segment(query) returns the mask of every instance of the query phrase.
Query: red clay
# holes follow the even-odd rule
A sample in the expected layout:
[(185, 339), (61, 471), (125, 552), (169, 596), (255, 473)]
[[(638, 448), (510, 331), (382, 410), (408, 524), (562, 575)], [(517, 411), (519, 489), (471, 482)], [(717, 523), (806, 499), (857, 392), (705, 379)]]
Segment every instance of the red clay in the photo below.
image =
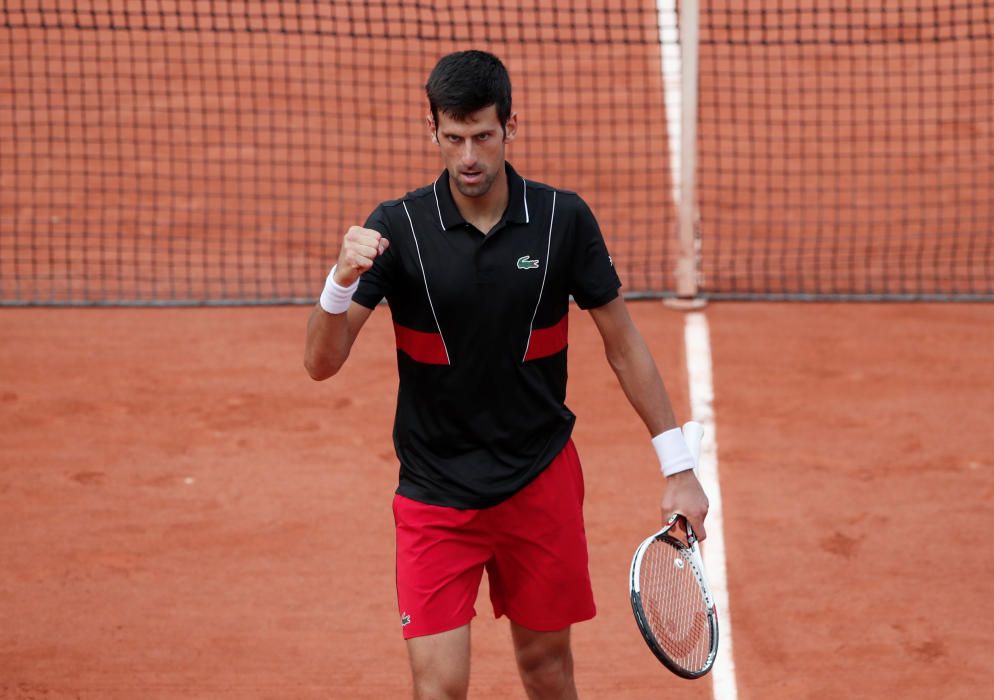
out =
[[(394, 342), (386, 309), (375, 312), (342, 375), (322, 384), (311, 382), (301, 365), (306, 308), (190, 310), (5, 310), (0, 388), (0, 591), (0, 698), (389, 698), (409, 696), (409, 675), (395, 604), (391, 502), (397, 468), (390, 440), (396, 385)], [(628, 608), (626, 576), (632, 549), (656, 525), (659, 478), (647, 437), (610, 373), (590, 317), (573, 309), (570, 404), (581, 415), (575, 438), (587, 471), (588, 532), (599, 617), (575, 631), (579, 684), (587, 697), (640, 698), (647, 690), (690, 688), (690, 697), (705, 698), (708, 684), (690, 686), (669, 676), (644, 646)], [(494, 623), (484, 589), (474, 634), (473, 697), (522, 697), (505, 620)], [(680, 318), (654, 303), (634, 306), (681, 407), (685, 404)]]
[[(156, 310), (7, 310), (0, 314), (0, 619), (0, 698), (158, 699), (175, 698), (401, 698), (409, 696), (408, 669), (394, 601), (391, 501), (397, 466), (389, 443), (397, 375), (387, 310), (375, 312), (342, 375), (319, 385), (302, 368), (303, 328), (309, 308), (268, 309)], [(713, 305), (706, 311), (712, 324), (722, 482), (740, 699), (977, 697), (994, 679), (984, 656), (992, 641), (987, 581), (994, 572), (994, 555), (981, 536), (992, 523), (990, 350), (994, 311), (991, 306)], [(572, 310), (570, 406), (580, 415), (575, 436), (587, 478), (587, 522), (598, 617), (574, 631), (578, 682), (583, 698), (709, 698), (711, 683), (680, 681), (661, 668), (639, 637), (627, 601), (626, 576), (632, 550), (656, 525), (660, 482), (648, 439), (613, 378), (588, 315)], [(484, 587), (474, 628), (472, 698), (521, 698), (505, 620), (493, 621)], [(681, 418), (688, 415), (681, 315), (646, 301), (630, 305), (660, 364)]]
[(994, 614), (989, 592), (994, 555), (984, 536), (994, 525), (994, 461), (992, 454), (994, 307), (987, 305), (747, 305), (713, 305), (708, 312), (712, 329), (717, 414), (735, 650), (741, 700), (788, 698), (919, 698), (923, 700), (985, 697), (994, 681), (990, 658), (994, 635), (986, 623)]

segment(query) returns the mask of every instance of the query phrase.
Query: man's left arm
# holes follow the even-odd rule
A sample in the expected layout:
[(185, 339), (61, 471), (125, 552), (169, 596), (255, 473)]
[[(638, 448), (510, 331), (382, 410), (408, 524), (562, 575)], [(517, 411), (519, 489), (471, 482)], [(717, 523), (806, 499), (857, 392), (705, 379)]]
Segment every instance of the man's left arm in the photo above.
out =
[[(602, 337), (607, 358), (627, 398), (649, 430), (650, 436), (658, 436), (678, 426), (662, 379), (647, 345), (633, 322), (622, 297), (618, 296), (613, 300), (589, 311)], [(665, 489), (661, 503), (661, 512), (664, 523), (676, 511), (686, 516), (698, 539), (706, 538), (704, 522), (708, 509), (708, 500), (692, 468), (665, 477)]]

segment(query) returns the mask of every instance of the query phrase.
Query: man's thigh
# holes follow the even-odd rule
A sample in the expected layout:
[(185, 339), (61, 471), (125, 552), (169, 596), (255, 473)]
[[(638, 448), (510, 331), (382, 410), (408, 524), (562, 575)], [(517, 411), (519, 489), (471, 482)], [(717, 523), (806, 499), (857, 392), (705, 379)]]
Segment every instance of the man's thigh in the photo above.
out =
[(460, 627), (436, 634), (415, 637), (407, 640), (407, 645), (415, 693), (415, 698), (465, 698), (468, 692), (470, 672), (470, 625), (466, 624)]
[(474, 607), (485, 564), (493, 555), (484, 535), (475, 524), (479, 511), (460, 510), (420, 503), (397, 494), (394, 499), (397, 546), (396, 553), (397, 590), (400, 621), (405, 639), (437, 634), (466, 625), (477, 614)]
[(515, 623), (533, 631), (554, 631), (593, 617), (595, 609), (589, 573), (587, 544), (582, 511), (584, 492), (581, 468), (574, 445), (570, 442), (545, 471), (523, 490), (487, 513), (488, 523), (496, 534), (495, 557), (487, 564), (492, 602), (497, 615), (505, 614)]

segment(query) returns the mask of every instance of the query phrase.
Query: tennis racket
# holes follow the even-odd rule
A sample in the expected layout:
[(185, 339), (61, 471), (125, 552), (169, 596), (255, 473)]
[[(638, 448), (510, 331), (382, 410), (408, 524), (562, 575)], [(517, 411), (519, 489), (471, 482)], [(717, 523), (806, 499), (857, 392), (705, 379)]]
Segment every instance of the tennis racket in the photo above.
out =
[[(631, 603), (637, 624), (649, 648), (666, 667), (678, 676), (689, 679), (699, 678), (709, 672), (715, 660), (718, 646), (718, 629), (716, 608), (706, 579), (697, 539), (683, 514), (675, 514), (662, 529), (642, 542), (634, 554), (630, 574)], [(689, 422), (683, 426), (684, 435), (696, 463), (704, 428), (698, 423)], [(677, 536), (676, 524), (681, 526), (686, 534), (686, 543)]]

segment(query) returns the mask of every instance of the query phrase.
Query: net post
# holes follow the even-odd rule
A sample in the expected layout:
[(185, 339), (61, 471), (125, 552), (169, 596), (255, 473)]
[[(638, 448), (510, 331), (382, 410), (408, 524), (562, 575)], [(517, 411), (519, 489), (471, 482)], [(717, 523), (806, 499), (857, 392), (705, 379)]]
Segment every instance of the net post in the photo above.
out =
[(699, 46), (699, 0), (684, 0), (680, 3), (679, 30), (681, 65), (681, 94), (679, 176), (678, 226), (679, 256), (675, 270), (676, 286), (676, 299), (667, 300), (667, 305), (673, 308), (684, 309), (700, 308), (706, 304), (705, 300), (699, 297), (698, 274), (696, 185), (696, 164)]

